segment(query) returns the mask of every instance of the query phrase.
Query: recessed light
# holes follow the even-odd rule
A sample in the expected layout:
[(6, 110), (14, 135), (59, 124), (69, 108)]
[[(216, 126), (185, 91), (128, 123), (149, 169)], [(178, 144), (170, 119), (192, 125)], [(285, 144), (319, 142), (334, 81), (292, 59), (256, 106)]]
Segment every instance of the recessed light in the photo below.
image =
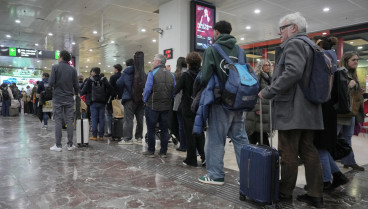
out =
[(46, 69), (48, 67), (43, 67)]
[(100, 61), (98, 64), (101, 65)]
[(94, 49), (89, 49), (90, 52), (94, 51), (92, 50)]
[(114, 42), (116, 41), (111, 41), (112, 44), (116, 43)]
[(88, 68), (88, 66), (85, 67)]
[(127, 62), (123, 62), (124, 66), (126, 63)]
[(49, 36), (53, 36), (53, 34), (52, 33), (48, 33)]
[(91, 59), (87, 59), (87, 62), (91, 61), (89, 60)]
[(255, 9), (254, 12), (255, 14), (259, 14), (260, 12), (260, 10), (259, 9)]
[(95, 29), (95, 31), (93, 31), (93, 34), (97, 34), (98, 33)]
[(69, 22), (70, 21), (73, 21), (75, 19), (72, 17), (68, 17)]
[(154, 39), (151, 41), (155, 43), (156, 41), (156, 39)]
[(13, 65), (8, 65), (11, 67)]
[(11, 38), (11, 35), (7, 34), (6, 36), (7, 38)]
[(328, 12), (330, 9), (327, 7), (326, 6), (323, 10), (324, 12)]
[(110, 65), (106, 66), (110, 68)]
[(114, 62), (115, 61), (118, 59), (114, 58)]
[(244, 39), (244, 37), (242, 37), (239, 39), (243, 41)]
[(146, 29), (142, 28), (144, 29), (141, 29), (141, 32), (146, 32)]
[(259, 62), (261, 60), (259, 59), (255, 59)]
[(328, 33), (324, 32), (323, 31), (322, 35), (326, 35)]
[(37, 60), (37, 64), (38, 63), (41, 61)]
[(19, 20), (15, 20), (16, 23), (21, 23), (21, 21)]
[(150, 60), (148, 63), (151, 64)]
[(364, 46), (358, 46), (357, 49), (359, 49), (359, 50), (364, 48), (362, 47)]
[(103, 71), (106, 72), (106, 70)]
[(249, 30), (251, 29), (251, 26), (246, 26), (246, 29)]
[(87, 71), (88, 70), (84, 71), (87, 72)]
[(355, 43), (351, 41), (350, 44), (351, 44)]
[(73, 42), (72, 41), (72, 45), (75, 45), (77, 43)]
[(4, 47), (4, 45), (0, 45), (0, 47)]
[(35, 43), (35, 46), (39, 46), (39, 44), (37, 43)]

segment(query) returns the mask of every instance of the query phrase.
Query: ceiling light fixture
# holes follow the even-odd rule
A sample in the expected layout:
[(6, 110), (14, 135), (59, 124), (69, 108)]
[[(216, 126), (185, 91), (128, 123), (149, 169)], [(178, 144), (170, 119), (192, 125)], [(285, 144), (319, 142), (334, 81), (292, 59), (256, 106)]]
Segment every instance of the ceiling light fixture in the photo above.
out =
[(110, 68), (110, 65), (106, 66), (109, 68)]
[(144, 29), (141, 29), (141, 32), (146, 32), (146, 29), (142, 28)]
[(326, 6), (323, 10), (324, 12), (328, 12), (330, 9), (327, 7)]
[(246, 29), (249, 30), (251, 29), (251, 26), (246, 26)]
[(48, 33), (49, 36), (53, 36), (53, 34), (52, 33)]
[(150, 60), (148, 63), (151, 64)]
[(260, 12), (260, 10), (259, 9), (255, 9), (254, 12), (255, 14), (259, 14)]
[(75, 45), (77, 43), (73, 42), (72, 41), (72, 45)]
[(90, 52), (94, 51), (92, 50), (94, 49), (89, 49)]
[(91, 59), (87, 59), (87, 62), (91, 61), (89, 60)]
[(101, 62), (97, 63), (100, 65), (101, 65)]
[(116, 41), (111, 41), (112, 44), (116, 43), (114, 42)]
[(323, 31), (322, 35), (326, 35), (328, 33), (324, 32)]
[(4, 47), (4, 45), (0, 45), (0, 47)]
[(6, 36), (7, 38), (11, 38), (11, 35), (7, 34)]
[(95, 30), (94, 29), (93, 34), (96, 34), (99, 33)]
[(244, 39), (244, 37), (242, 37), (239, 39), (243, 41)]
[(87, 72), (86, 70), (85, 72)]
[(88, 66), (85, 67), (88, 68)]
[(37, 64), (38, 63), (41, 61), (37, 60)]
[(363, 46), (358, 46), (357, 48), (358, 50), (363, 49)]
[(351, 41), (350, 44), (351, 44), (355, 43)]
[(123, 62), (124, 66), (126, 63), (127, 62)]
[(11, 67), (13, 65), (8, 65)]
[(46, 69), (48, 67), (43, 67)]
[(118, 59), (114, 58), (114, 62), (115, 61)]
[(69, 22), (70, 21), (73, 21), (75, 19), (72, 17), (68, 17)]
[(39, 46), (39, 44), (37, 43), (35, 43), (35, 46)]
[(154, 39), (151, 41), (155, 43), (156, 41), (156, 39)]
[(21, 23), (21, 21), (19, 20), (15, 20), (16, 23)]

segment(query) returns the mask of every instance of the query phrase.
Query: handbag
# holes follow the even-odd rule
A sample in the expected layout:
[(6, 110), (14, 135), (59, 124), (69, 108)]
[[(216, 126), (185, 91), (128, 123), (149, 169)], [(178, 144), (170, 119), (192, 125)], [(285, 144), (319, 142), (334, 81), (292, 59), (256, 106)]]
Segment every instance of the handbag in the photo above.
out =
[(124, 117), (124, 113), (123, 108), (121, 103), (121, 99), (113, 99), (112, 102), (113, 114), (114, 118), (122, 118)]
[(335, 160), (339, 160), (349, 155), (352, 150), (352, 148), (342, 136), (338, 136), (334, 152), (332, 154), (333, 159)]
[(351, 111), (349, 113), (343, 114), (338, 114), (338, 117), (352, 117), (357, 115), (359, 111), (361, 104), (362, 98), (362, 94), (359, 89), (358, 91), (350, 91), (350, 97)]

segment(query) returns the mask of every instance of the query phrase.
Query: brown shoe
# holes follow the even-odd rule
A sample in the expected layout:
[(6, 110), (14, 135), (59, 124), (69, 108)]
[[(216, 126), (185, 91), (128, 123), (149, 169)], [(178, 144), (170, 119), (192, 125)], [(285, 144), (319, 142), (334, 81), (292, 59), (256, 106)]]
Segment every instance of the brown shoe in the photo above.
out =
[(104, 137), (98, 137), (98, 140), (103, 141)]
[(91, 135), (89, 139), (95, 141), (97, 140), (97, 137), (92, 136)]

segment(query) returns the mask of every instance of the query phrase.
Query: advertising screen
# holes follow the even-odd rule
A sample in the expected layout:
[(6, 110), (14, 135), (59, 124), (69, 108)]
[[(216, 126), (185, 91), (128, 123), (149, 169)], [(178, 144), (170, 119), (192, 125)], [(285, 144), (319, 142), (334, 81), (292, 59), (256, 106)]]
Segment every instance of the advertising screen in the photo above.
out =
[(213, 44), (214, 40), (213, 36), (214, 34), (214, 30), (213, 28), (216, 21), (215, 18), (216, 11), (216, 7), (212, 4), (206, 2), (194, 0), (191, 1), (190, 20), (190, 50), (193, 51), (203, 52), (206, 49)]

